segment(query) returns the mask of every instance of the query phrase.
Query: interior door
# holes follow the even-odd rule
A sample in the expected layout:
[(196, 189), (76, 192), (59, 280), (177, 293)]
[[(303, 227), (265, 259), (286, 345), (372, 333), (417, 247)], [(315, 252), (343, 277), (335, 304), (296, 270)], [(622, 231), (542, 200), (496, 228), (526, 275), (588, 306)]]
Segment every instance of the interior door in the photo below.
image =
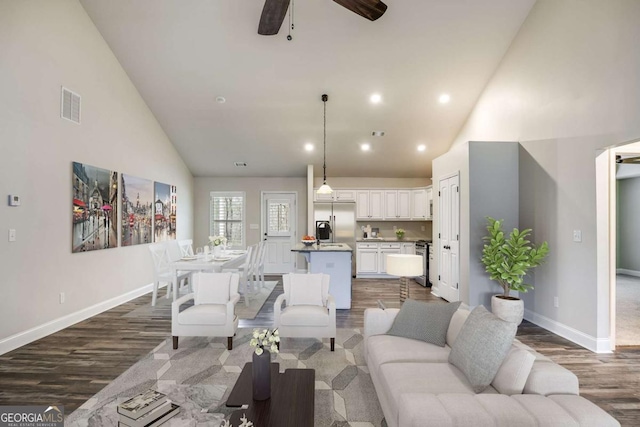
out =
[(439, 192), (440, 202), (439, 217), (440, 219), (438, 248), (439, 256), (439, 265), (438, 288), (441, 297), (451, 302), (459, 300), (459, 232), (459, 177), (456, 173), (456, 175), (439, 180)]
[(262, 197), (262, 207), (263, 217), (262, 232), (263, 238), (266, 242), (265, 273), (276, 273), (281, 274), (295, 271), (295, 253), (290, 252), (298, 240), (296, 223), (297, 215), (296, 193), (287, 193), (263, 192)]

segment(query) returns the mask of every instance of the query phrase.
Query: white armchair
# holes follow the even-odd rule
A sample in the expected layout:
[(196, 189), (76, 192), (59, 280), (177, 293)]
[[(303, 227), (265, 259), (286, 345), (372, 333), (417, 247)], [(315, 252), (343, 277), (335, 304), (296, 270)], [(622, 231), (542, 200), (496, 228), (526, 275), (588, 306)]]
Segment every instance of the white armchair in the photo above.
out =
[[(173, 348), (177, 350), (179, 336), (227, 336), (227, 350), (233, 349), (233, 339), (238, 327), (238, 318), (235, 314), (235, 306), (241, 297), (238, 293), (239, 275), (232, 273), (201, 273), (193, 274), (193, 284), (194, 292), (180, 298), (172, 303), (172, 326)], [(193, 299), (195, 304), (180, 312), (180, 306)]]
[[(336, 331), (336, 308), (334, 298), (329, 294), (330, 276), (326, 274), (292, 274), (283, 275), (284, 294), (278, 296), (274, 305), (274, 323), (281, 337), (297, 337), (330, 338), (331, 351), (334, 351)], [(282, 309), (282, 303), (286, 303), (286, 307)]]

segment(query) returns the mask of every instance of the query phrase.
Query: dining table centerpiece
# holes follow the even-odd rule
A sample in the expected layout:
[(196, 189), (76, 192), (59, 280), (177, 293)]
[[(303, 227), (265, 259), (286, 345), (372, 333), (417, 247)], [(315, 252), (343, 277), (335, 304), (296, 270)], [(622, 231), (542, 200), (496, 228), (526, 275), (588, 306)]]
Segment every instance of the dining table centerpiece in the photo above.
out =
[(253, 400), (265, 400), (270, 398), (271, 394), (271, 353), (279, 353), (278, 344), (280, 340), (279, 334), (277, 329), (254, 329), (252, 337), (250, 341), (250, 346), (255, 348), (252, 359), (252, 378)]
[(209, 236), (209, 243), (212, 248), (213, 255), (214, 257), (218, 257), (220, 256), (224, 246), (226, 246), (227, 240), (228, 239), (224, 236)]

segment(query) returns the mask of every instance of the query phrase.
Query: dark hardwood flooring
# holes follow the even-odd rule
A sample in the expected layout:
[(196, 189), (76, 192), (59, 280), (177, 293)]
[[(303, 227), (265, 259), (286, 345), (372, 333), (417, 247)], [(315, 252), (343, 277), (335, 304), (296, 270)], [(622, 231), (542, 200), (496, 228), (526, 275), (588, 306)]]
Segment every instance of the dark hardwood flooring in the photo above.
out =
[[(0, 356), (0, 405), (64, 405), (66, 414), (70, 413), (135, 363), (170, 335), (170, 319), (122, 317), (136, 308), (150, 303), (150, 294), (136, 299), (25, 346)], [(517, 331), (519, 339), (572, 371), (579, 377), (581, 394), (609, 412), (625, 426), (640, 426), (640, 347), (625, 347), (612, 354), (601, 355), (595, 354), (528, 322), (524, 322)], [(390, 300), (399, 296), (398, 280), (357, 279), (353, 284), (352, 310), (338, 310), (337, 319), (338, 327), (362, 327), (364, 308), (377, 306), (377, 299)], [(240, 327), (269, 326), (273, 320), (273, 304), (283, 285), (279, 284), (254, 320), (241, 320)], [(410, 293), (412, 298), (425, 301), (437, 300), (428, 290), (412, 282)], [(268, 280), (277, 280), (278, 276), (271, 276)]]

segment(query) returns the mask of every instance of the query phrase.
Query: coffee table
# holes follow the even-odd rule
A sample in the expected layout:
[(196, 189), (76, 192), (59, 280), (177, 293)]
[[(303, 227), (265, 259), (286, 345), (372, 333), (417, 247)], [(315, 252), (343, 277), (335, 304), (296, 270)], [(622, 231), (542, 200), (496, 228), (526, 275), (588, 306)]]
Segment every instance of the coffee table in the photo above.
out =
[(247, 405), (247, 409), (241, 409), (233, 413), (230, 420), (232, 425), (236, 426), (240, 424), (240, 418), (245, 414), (248, 420), (252, 422), (254, 426), (267, 427), (297, 427), (314, 425), (315, 370), (311, 369), (288, 369), (280, 373), (278, 363), (271, 363), (271, 398), (264, 401), (254, 401), (252, 397), (252, 362), (244, 364), (243, 369), (226, 402), (227, 407), (240, 407)]

